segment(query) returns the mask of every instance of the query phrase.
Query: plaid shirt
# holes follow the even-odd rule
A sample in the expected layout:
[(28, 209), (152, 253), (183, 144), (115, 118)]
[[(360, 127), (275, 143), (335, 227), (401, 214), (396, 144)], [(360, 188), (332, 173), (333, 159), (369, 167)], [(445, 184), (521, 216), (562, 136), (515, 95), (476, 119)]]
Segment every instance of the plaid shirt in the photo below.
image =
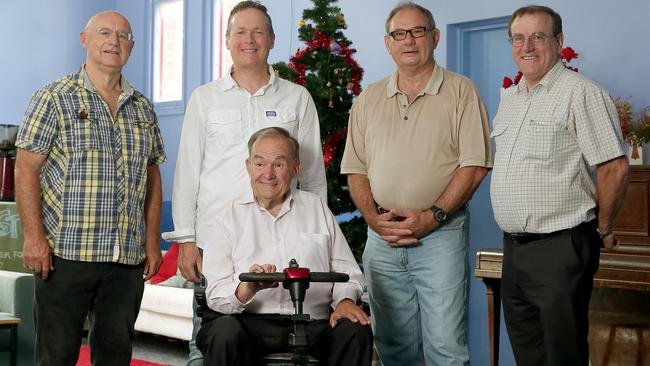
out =
[(148, 167), (166, 161), (161, 134), (151, 102), (138, 92), (122, 77), (122, 92), (118, 100), (116, 118), (112, 117), (108, 106), (98, 94), (82, 67), (79, 71), (43, 87), (32, 98), (19, 131), (16, 146), (32, 153), (47, 155), (40, 174), (42, 216), (45, 232), (55, 255), (70, 260), (93, 262), (115, 262), (133, 265), (141, 263), (145, 259), (143, 215)]
[(514, 233), (548, 233), (577, 226), (594, 218), (597, 201), (595, 184), (592, 175), (595, 166), (625, 154), (616, 107), (606, 91), (582, 75), (566, 69), (560, 61), (527, 93), (525, 76), (518, 85), (502, 91), (501, 102), (493, 123), (494, 127), (492, 134), (496, 143), (495, 161), (491, 181), (491, 199), (496, 221), (503, 231)]

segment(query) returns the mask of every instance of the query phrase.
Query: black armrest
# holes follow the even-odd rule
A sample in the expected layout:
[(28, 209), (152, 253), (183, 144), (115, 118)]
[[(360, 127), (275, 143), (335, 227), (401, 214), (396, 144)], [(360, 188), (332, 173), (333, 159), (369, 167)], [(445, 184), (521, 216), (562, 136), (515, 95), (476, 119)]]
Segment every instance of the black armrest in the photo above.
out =
[(202, 273), (199, 273), (200, 280), (200, 284), (194, 288), (194, 298), (197, 303), (197, 307), (196, 312), (197, 316), (202, 317), (202, 316), (208, 308), (206, 294), (207, 281), (205, 277)]

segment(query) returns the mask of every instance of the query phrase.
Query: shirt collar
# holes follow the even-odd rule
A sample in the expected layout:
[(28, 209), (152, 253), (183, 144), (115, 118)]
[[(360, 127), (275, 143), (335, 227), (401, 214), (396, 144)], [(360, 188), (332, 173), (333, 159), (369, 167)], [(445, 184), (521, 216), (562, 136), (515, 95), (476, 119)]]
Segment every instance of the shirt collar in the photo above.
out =
[[(559, 59), (556, 63), (544, 76), (534, 88), (537, 88), (538, 86), (544, 90), (550, 91), (554, 83), (559, 77), (565, 67), (563, 63)], [(518, 84), (516, 90), (518, 93), (522, 92), (526, 92), (527, 86), (526, 81), (524, 76)]]
[[(85, 64), (79, 69), (79, 76), (77, 82), (84, 88), (92, 92), (96, 93), (97, 91), (85, 70)], [(133, 94), (134, 89), (130, 83), (126, 79), (122, 74), (120, 80), (120, 86), (122, 90), (122, 94), (129, 96)]]
[[(250, 205), (254, 204), (262, 211), (266, 210), (261, 206), (256, 201), (251, 187), (249, 186), (246, 192), (241, 195), (234, 201), (236, 205)], [(290, 210), (291, 204), (294, 200), (294, 188), (291, 188), (286, 197), (283, 203), (279, 213), (278, 217), (284, 213)]]
[[(436, 95), (439, 91), (443, 81), (444, 77), (443, 69), (434, 62), (434, 68), (427, 84), (420, 94), (425, 94)], [(390, 76), (386, 90), (386, 98), (390, 98), (399, 93), (400, 93), (397, 82), (398, 76), (398, 72), (397, 70)]]
[[(239, 88), (237, 83), (232, 76), (232, 72), (234, 65), (232, 65), (226, 75), (222, 77), (221, 92), (224, 92), (235, 88)], [(268, 65), (268, 71), (270, 75), (270, 78), (268, 83), (259, 90), (264, 91), (270, 87), (273, 92), (277, 92), (279, 86), (280, 78), (276, 74), (274, 70), (271, 65)]]

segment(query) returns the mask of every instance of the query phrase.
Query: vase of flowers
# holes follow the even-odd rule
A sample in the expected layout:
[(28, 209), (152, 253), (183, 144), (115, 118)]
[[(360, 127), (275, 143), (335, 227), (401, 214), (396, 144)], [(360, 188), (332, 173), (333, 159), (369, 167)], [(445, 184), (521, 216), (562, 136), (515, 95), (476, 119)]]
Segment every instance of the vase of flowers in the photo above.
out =
[(616, 98), (615, 103), (619, 117), (621, 130), (625, 141), (628, 145), (628, 157), (631, 165), (639, 165), (643, 164), (643, 151), (644, 145), (650, 142), (650, 107), (643, 108), (638, 113), (634, 113), (632, 104), (628, 98), (626, 99)]

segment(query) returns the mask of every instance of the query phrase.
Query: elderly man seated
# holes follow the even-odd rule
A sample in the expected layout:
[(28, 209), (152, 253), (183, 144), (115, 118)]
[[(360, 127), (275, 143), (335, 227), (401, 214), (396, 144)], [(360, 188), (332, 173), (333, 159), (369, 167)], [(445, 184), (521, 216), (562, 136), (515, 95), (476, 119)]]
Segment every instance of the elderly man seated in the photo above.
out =
[(371, 365), (373, 339), (367, 315), (356, 304), (363, 291), (363, 276), (333, 215), (317, 195), (291, 188), (293, 179), (299, 172), (298, 142), (283, 128), (271, 127), (256, 132), (248, 141), (249, 155), (246, 164), (253, 191), (233, 201), (216, 217), (212, 241), (204, 250), (203, 270), (207, 280), (206, 297), (209, 308), (197, 338), (197, 343), (204, 356), (204, 365), (257, 365), (263, 354), (288, 351), (288, 337), (293, 325), (291, 318), (293, 308), (289, 293), (274, 283), (240, 282), (237, 276), (243, 272), (267, 273), (282, 270), (293, 257), (302, 266), (314, 271), (331, 271), (347, 273), (351, 279), (346, 283), (311, 283), (304, 305), (304, 311), (314, 319), (305, 326), (309, 339), (309, 353), (325, 365)]

